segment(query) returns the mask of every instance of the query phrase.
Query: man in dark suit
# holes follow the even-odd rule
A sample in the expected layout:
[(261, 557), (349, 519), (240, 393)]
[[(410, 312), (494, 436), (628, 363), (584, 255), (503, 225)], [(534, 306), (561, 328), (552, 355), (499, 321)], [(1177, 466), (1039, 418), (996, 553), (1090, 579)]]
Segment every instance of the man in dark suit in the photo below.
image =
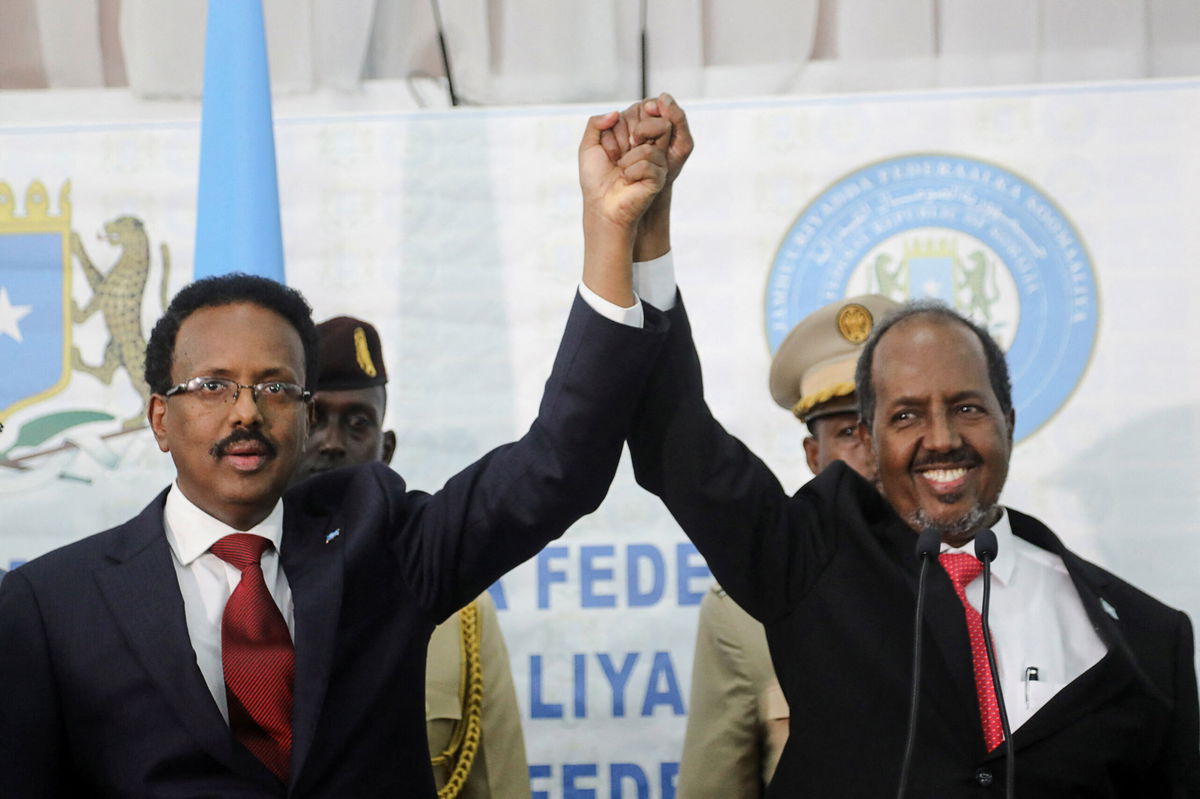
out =
[[(590, 119), (579, 152), (585, 235), (583, 281), (535, 421), (526, 435), (469, 466), (435, 494), (407, 490), (399, 476), (379, 463), (319, 475), (283, 494), (299, 460), (312, 412), (305, 382), (316, 373), (316, 337), (307, 305), (298, 293), (261, 278), (229, 276), (196, 282), (178, 294), (150, 337), (146, 371), (153, 394), (148, 414), (153, 434), (176, 465), (177, 481), (133, 520), (26, 563), (0, 585), (0, 791), (4, 797), (434, 797), (425, 735), (423, 697), (426, 645), (435, 626), (600, 503), (614, 473), (630, 420), (662, 337), (659, 315), (642, 309), (631, 290), (630, 261), (637, 223), (664, 180), (665, 121), (643, 127), (647, 140), (614, 165), (600, 140), (617, 114)], [(592, 309), (624, 308), (616, 321)]]
[[(757, 799), (764, 796), (788, 736), (790, 713), (774, 671), (763, 626), (741, 609), (717, 583), (706, 592), (700, 605), (687, 724), (680, 761), (678, 792), (680, 799)], [(803, 318), (786, 336), (775, 353), (769, 371), (769, 388), (774, 401), (806, 425), (808, 434), (802, 443), (808, 467), (814, 476), (839, 459), (869, 479), (874, 477), (874, 462), (857, 435), (857, 399), (854, 389), (854, 370), (866, 336), (860, 319), (879, 318), (900, 306), (882, 295), (861, 295), (832, 302)]]
[[(997, 504), (1010, 462), (1014, 416), (1004, 355), (984, 331), (944, 306), (914, 305), (873, 326), (857, 371), (861, 438), (877, 465), (875, 486), (841, 463), (835, 463), (792, 496), (786, 495), (768, 467), (715, 421), (704, 401), (699, 361), (668, 262), (658, 275), (635, 274), (644, 303), (669, 311), (669, 336), (629, 439), (638, 482), (661, 497), (731, 597), (764, 625), (780, 685), (792, 711), (791, 733), (767, 795), (876, 798), (895, 794), (905, 745), (911, 676), (912, 628), (918, 570), (916, 531), (933, 528), (941, 538), (941, 552), (930, 570), (919, 719), (908, 795), (946, 799), (1003, 793), (1007, 746), (1016, 753), (1016, 795), (1023, 797), (1200, 797), (1200, 747), (1191, 626), (1186, 616), (1078, 557), (1038, 520)], [(991, 628), (1013, 733), (1004, 743), (978, 619), (983, 580), (969, 544), (984, 527), (995, 530), (1000, 544), (992, 575)], [(644, 113), (662, 113), (652, 101)], [(664, 216), (652, 207), (648, 220)]]
[[(492, 596), (487, 590), (436, 627), (430, 638), (426, 664), (425, 708), (426, 730), (436, 786), (442, 799), (529, 799), (531, 790), (520, 714), (506, 646)], [(313, 385), (314, 420), (295, 481), (343, 467), (377, 461), (390, 465), (397, 441), (394, 431), (384, 429), (388, 378), (381, 338), (373, 324), (353, 317), (338, 316), (317, 325), (321, 366)]]

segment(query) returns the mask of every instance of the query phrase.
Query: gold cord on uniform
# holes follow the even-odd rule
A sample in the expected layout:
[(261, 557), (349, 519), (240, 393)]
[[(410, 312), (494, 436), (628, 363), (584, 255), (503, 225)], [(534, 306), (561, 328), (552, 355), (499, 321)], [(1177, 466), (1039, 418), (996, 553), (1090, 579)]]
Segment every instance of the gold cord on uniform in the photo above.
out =
[(481, 739), (481, 714), (484, 692), (481, 660), (480, 655), (481, 625), (477, 603), (473, 602), (459, 611), (460, 633), (460, 663), (459, 700), (462, 711), (462, 718), (445, 750), (431, 760), (433, 767), (453, 763), (449, 778), (438, 794), (439, 799), (454, 799), (461, 791), (471, 770)]

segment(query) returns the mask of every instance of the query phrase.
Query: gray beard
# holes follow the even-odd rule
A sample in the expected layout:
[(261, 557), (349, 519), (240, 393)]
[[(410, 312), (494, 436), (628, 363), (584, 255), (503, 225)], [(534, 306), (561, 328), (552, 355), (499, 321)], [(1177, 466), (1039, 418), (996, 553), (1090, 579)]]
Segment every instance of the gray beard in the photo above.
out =
[(960, 518), (950, 522), (934, 522), (923, 508), (919, 508), (909, 514), (905, 520), (911, 528), (919, 532), (929, 528), (935, 530), (941, 540), (958, 545), (970, 540), (975, 532), (999, 518), (1000, 508), (997, 503), (986, 507), (977, 505)]

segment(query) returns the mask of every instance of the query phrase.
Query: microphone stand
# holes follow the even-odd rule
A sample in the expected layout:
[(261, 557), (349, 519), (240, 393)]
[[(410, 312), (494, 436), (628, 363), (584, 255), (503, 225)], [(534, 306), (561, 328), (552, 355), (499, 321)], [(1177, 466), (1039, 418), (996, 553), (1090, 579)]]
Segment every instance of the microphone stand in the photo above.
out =
[(996, 557), (998, 545), (994, 532), (989, 529), (983, 529), (976, 534), (975, 541), (976, 557), (983, 563), (983, 593), (981, 619), (981, 626), (988, 658), (990, 673), (998, 705), (1006, 749), (1006, 799), (1014, 799), (1015, 756), (1005, 702), (996, 664), (996, 660), (989, 625), (989, 610), (991, 583), (991, 562)]
[(916, 729), (919, 710), (923, 617), (927, 574), (930, 562), (937, 554), (940, 548), (940, 537), (937, 531), (931, 528), (927, 528), (919, 534), (915, 552), (921, 562), (918, 584), (913, 636), (914, 642), (913, 664), (912, 671), (913, 675), (908, 728), (900, 778), (896, 799), (904, 799), (912, 756), (915, 746)]
[(648, 63), (647, 10), (648, 0), (641, 0), (639, 7), (639, 24), (640, 72), (640, 97), (644, 98), (648, 97)]
[(431, 5), (444, 69), (446, 74), (449, 99), (452, 107), (458, 105), (458, 97), (455, 90), (448, 48), (447, 48), (438, 0), (431, 0)]

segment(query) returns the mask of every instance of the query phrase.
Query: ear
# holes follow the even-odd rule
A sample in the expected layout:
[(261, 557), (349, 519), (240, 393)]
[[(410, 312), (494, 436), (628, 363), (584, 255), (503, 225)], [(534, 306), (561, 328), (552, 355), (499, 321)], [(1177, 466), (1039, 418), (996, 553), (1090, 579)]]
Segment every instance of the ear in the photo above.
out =
[(1006, 420), (1008, 431), (1008, 441), (1010, 448), (1012, 447), (1015, 428), (1015, 409), (1010, 409), (1006, 415)]
[(167, 398), (159, 394), (151, 394), (147, 410), (147, 420), (161, 452), (169, 452), (169, 442), (166, 430), (166, 415), (168, 411)]
[(807, 465), (813, 475), (819, 474), (819, 443), (816, 438), (810, 435), (805, 437), (803, 441), (803, 446), (805, 453)]
[(382, 461), (386, 464), (390, 464), (392, 458), (396, 447), (396, 437), (394, 431), (389, 430), (383, 434), (383, 442)]

